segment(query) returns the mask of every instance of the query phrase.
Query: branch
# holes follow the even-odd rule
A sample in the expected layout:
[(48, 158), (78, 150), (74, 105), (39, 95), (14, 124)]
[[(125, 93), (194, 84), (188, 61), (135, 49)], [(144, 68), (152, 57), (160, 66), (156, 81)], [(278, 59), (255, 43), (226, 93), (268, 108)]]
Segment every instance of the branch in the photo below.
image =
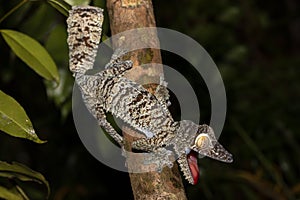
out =
[[(149, 200), (154, 199), (186, 199), (184, 189), (177, 164), (175, 163), (172, 169), (165, 167), (161, 173), (155, 172), (139, 173), (130, 173), (130, 178), (133, 194), (136, 200), (141, 199), (145, 199)], [(112, 36), (127, 30), (144, 27), (156, 27), (155, 19), (151, 0), (107, 0), (107, 5), (110, 21)], [(161, 66), (159, 67), (154, 64), (150, 64), (150, 68), (148, 70), (144, 70), (139, 66), (146, 63), (161, 63), (161, 57), (159, 49), (141, 49), (130, 53), (130, 60), (132, 60), (135, 68), (134, 73), (127, 74), (127, 77), (136, 81), (142, 80), (151, 83), (159, 83), (159, 77), (163, 71)], [(123, 128), (123, 132), (126, 143), (127, 149), (130, 149), (130, 144), (135, 138), (131, 136), (141, 137), (128, 128)], [(143, 43), (158, 44), (158, 39), (156, 33), (149, 33), (143, 37)], [(125, 38), (127, 44), (134, 45), (141, 41), (137, 40), (133, 37)], [(149, 84), (146, 88), (151, 92), (155, 91), (156, 84)], [(113, 41), (113, 45), (115, 49), (121, 46), (121, 41)], [(128, 163), (129, 171), (131, 166), (136, 164), (133, 159), (132, 163)], [(138, 166), (142, 168), (144, 166)]]

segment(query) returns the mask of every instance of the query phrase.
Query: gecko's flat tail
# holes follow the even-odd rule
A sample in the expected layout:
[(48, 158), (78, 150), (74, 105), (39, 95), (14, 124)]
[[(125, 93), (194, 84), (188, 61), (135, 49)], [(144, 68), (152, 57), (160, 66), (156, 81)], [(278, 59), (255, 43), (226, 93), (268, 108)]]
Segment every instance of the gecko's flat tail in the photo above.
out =
[(199, 154), (194, 151), (191, 151), (187, 156), (187, 161), (188, 159), (189, 166), (193, 179), (193, 183), (194, 185), (197, 184), (199, 177), (199, 168), (197, 164), (197, 154)]

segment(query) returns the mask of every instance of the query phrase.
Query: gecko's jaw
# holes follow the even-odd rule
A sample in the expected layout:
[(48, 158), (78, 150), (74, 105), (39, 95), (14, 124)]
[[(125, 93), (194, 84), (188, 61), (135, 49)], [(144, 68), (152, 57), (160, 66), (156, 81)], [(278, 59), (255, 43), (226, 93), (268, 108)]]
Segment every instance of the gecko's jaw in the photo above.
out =
[(187, 156), (187, 158), (189, 165), (189, 166), (193, 179), (194, 183), (193, 183), (194, 185), (197, 184), (199, 177), (199, 169), (197, 163), (197, 155), (198, 153), (192, 150), (191, 151)]

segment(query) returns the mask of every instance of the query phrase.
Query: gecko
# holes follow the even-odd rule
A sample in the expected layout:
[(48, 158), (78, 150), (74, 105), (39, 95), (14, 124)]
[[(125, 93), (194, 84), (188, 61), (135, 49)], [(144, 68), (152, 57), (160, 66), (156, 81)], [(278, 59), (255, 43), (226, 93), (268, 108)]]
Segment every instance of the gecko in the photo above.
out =
[[(121, 60), (122, 50), (115, 51), (110, 61), (106, 65), (104, 70), (91, 75), (85, 73), (93, 67), (101, 37), (103, 18), (103, 9), (91, 6), (75, 6), (70, 10), (67, 23), (69, 54), (69, 67), (81, 92), (83, 100), (87, 108), (97, 121), (98, 125), (104, 129), (122, 148), (124, 144), (123, 137), (119, 134), (106, 119), (106, 113), (110, 113), (123, 121), (146, 136), (133, 142), (131, 146), (135, 149), (147, 152), (152, 152), (150, 158), (144, 162), (157, 164), (157, 171), (161, 171), (164, 166), (172, 167), (172, 162), (168, 158), (171, 154), (175, 154), (181, 170), (187, 181), (192, 184), (196, 184), (199, 174), (198, 167), (196, 163), (197, 159), (196, 154), (207, 156), (217, 160), (229, 163), (233, 161), (232, 155), (218, 142), (212, 128), (207, 125), (200, 125), (188, 120), (174, 121), (168, 109), (168, 99), (169, 99), (166, 82), (161, 79), (161, 84), (157, 86), (155, 93), (153, 94), (148, 91), (141, 85), (125, 77), (124, 74), (134, 66), (132, 60)], [(166, 149), (171, 146), (173, 150)]]

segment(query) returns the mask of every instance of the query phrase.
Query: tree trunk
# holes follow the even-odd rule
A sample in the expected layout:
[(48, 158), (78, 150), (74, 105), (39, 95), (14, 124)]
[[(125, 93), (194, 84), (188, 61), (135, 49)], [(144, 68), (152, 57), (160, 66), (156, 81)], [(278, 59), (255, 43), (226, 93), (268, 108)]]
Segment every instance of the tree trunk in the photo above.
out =
[[(138, 173), (130, 173), (130, 179), (134, 197), (136, 200), (145, 199), (149, 200), (156, 199), (186, 199), (185, 193), (180, 174), (178, 170), (178, 166), (174, 162), (174, 167), (172, 168), (165, 167), (161, 173), (156, 172)], [(127, 30), (145, 27), (156, 27), (152, 4), (151, 0), (107, 0), (107, 7), (109, 15), (112, 36)], [(127, 77), (138, 82), (142, 80), (151, 83), (159, 83), (159, 76), (162, 72), (162, 67), (152, 64), (148, 70), (144, 70), (139, 66), (146, 63), (161, 63), (161, 57), (159, 49), (151, 49), (142, 49), (130, 52), (129, 58), (133, 61), (135, 69), (133, 73), (128, 73)], [(138, 42), (153, 44), (153, 43), (158, 44), (158, 39), (156, 33), (148, 33), (143, 37), (143, 41), (137, 40), (133, 37), (129, 37), (125, 38), (126, 43), (134, 45)], [(141, 136), (136, 133), (127, 127), (128, 128), (123, 128), (123, 132), (126, 142), (126, 149), (130, 149), (130, 145), (134, 138)], [(113, 46), (115, 50), (125, 41), (118, 40), (119, 41), (113, 41)], [(136, 166), (138, 162), (131, 160), (127, 160), (129, 171), (132, 166)], [(155, 91), (156, 84), (149, 84), (145, 87), (151, 92)], [(143, 168), (143, 165), (138, 167)]]

